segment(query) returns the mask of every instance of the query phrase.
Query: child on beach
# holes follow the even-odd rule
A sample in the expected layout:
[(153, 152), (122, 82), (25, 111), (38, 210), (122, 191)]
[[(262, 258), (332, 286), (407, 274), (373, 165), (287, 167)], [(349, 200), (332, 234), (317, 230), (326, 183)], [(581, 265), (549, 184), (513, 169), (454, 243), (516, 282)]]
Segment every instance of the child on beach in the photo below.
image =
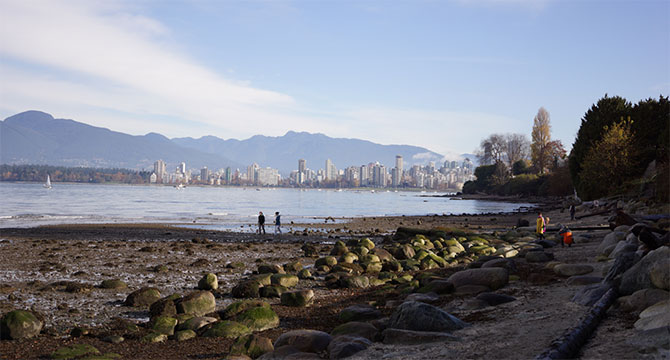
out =
[(279, 212), (275, 212), (275, 234), (279, 233), (280, 235), (281, 233), (281, 229), (280, 227), (281, 225)]

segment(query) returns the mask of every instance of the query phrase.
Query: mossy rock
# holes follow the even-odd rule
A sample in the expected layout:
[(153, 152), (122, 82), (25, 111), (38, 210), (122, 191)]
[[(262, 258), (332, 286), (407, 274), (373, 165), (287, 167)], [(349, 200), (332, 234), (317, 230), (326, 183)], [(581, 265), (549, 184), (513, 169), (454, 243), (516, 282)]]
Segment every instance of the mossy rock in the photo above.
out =
[(381, 262), (381, 260), (377, 255), (373, 254), (370, 253), (360, 258), (360, 262)]
[(370, 286), (370, 282), (368, 277), (364, 276), (351, 276), (349, 277), (344, 277), (340, 279), (340, 283), (342, 287), (347, 288), (366, 288)]
[(404, 274), (404, 275), (397, 277), (396, 278), (392, 280), (394, 284), (403, 284), (410, 283), (414, 279), (412, 275), (410, 274)]
[(214, 290), (218, 289), (218, 279), (216, 275), (212, 273), (209, 273), (205, 275), (200, 280), (198, 283), (198, 289), (203, 290)]
[(314, 291), (310, 289), (308, 290), (301, 290), (285, 292), (282, 294), (280, 300), (282, 305), (286, 306), (297, 307), (304, 307), (309, 306), (313, 302), (314, 296)]
[(111, 279), (107, 280), (103, 280), (99, 286), (100, 288), (105, 289), (125, 289), (127, 288), (127, 284), (123, 281), (118, 279)]
[(32, 312), (24, 310), (14, 310), (4, 315), (0, 321), (0, 338), (5, 339), (13, 339), (15, 340), (34, 337), (39, 335), (44, 323), (36, 317)]
[(397, 260), (393, 260), (391, 261), (383, 262), (382, 271), (387, 272), (399, 272), (403, 270), (402, 264), (398, 261)]
[(417, 251), (413, 259), (419, 261), (419, 262), (425, 258), (429, 253), (430, 252), (424, 249), (421, 249)]
[(231, 290), (231, 295), (235, 298), (255, 298), (259, 297), (259, 290), (261, 285), (258, 281), (252, 280), (246, 280), (241, 282), (237, 285)]
[(285, 273), (285, 271), (283, 267), (279, 265), (271, 264), (262, 264), (258, 266), (258, 273), (261, 274), (267, 274), (265, 273), (275, 274), (279, 273), (281, 274)]
[(303, 265), (298, 261), (293, 261), (295, 262), (290, 262), (286, 264), (283, 266), (285, 271), (288, 272), (297, 272), (303, 269)]
[(128, 295), (124, 303), (126, 306), (141, 307), (148, 306), (161, 298), (161, 293), (157, 288), (149, 287), (144, 287)]
[(247, 327), (253, 331), (263, 331), (274, 328), (279, 327), (279, 316), (269, 307), (257, 307), (247, 310), (236, 317), (236, 321), (247, 326)]
[(175, 333), (174, 338), (177, 341), (183, 341), (191, 339), (197, 337), (197, 335), (195, 331), (188, 329), (186, 330), (182, 330)]
[(165, 334), (153, 332), (142, 337), (141, 342), (146, 343), (156, 343), (163, 342), (167, 341), (168, 337), (166, 334)]
[(287, 289), (289, 288), (279, 285), (268, 285), (270, 286), (265, 286), (259, 289), (259, 293), (262, 298), (280, 298), (282, 293), (289, 290)]
[(192, 314), (195, 316), (201, 316), (212, 312), (215, 310), (216, 304), (214, 296), (210, 291), (195, 291), (180, 299), (176, 304), (177, 312), (179, 313)]
[(271, 278), (273, 274), (274, 273), (262, 273), (264, 274), (259, 274), (252, 277), (251, 279), (259, 283), (263, 286), (267, 286), (271, 284)]
[(448, 262), (443, 258), (431, 252), (431, 253), (428, 254), (428, 257), (436, 263), (441, 267), (446, 267), (448, 266)]
[(80, 358), (87, 355), (95, 355), (100, 354), (99, 350), (93, 346), (88, 344), (75, 344), (75, 345), (64, 347), (59, 348), (50, 355), (52, 359), (73, 359)]
[(331, 256), (340, 256), (348, 252), (349, 250), (347, 246), (341, 241), (337, 241), (334, 246), (330, 253)]
[(382, 271), (383, 267), (382, 263), (380, 262), (367, 262), (363, 264), (362, 264), (365, 269), (365, 273), (372, 274), (376, 274)]
[(341, 272), (358, 275), (364, 272), (364, 268), (360, 265), (355, 263), (350, 264), (348, 263), (341, 263), (334, 266), (331, 270), (331, 272)]
[(255, 359), (266, 353), (273, 351), (274, 349), (272, 341), (268, 338), (252, 334), (239, 337), (231, 346), (230, 351), (230, 355), (245, 355)]
[(243, 324), (233, 321), (221, 321), (211, 325), (202, 335), (204, 337), (220, 337), (234, 339), (238, 337), (250, 334), (252, 332), (248, 327)]
[(232, 303), (225, 308), (222, 312), (222, 316), (227, 319), (232, 318), (250, 309), (258, 307), (271, 308), (269, 303), (262, 300), (240, 300)]
[(333, 256), (328, 256), (317, 259), (315, 262), (315, 267), (323, 266), (327, 266), (332, 268), (334, 266), (338, 263), (336, 258)]
[(367, 255), (370, 251), (367, 247), (363, 246), (357, 246), (351, 251), (356, 254), (360, 257)]
[(366, 248), (369, 250), (371, 250), (375, 248), (375, 244), (368, 238), (364, 238), (360, 240), (358, 245)]
[(271, 283), (275, 285), (278, 285), (283, 286), (287, 288), (293, 287), (297, 285), (299, 281), (299, 279), (297, 276), (289, 274), (273, 274), (271, 278)]
[(386, 271), (382, 271), (384, 272), (380, 272), (377, 277), (382, 280), (391, 280), (396, 278), (397, 276), (395, 273)]
[(297, 275), (299, 279), (303, 280), (312, 279), (313, 277), (311, 273), (308, 269), (303, 269), (299, 271)]
[(420, 269), (425, 270), (439, 268), (439, 265), (429, 257), (425, 257), (421, 262), (420, 265)]
[(408, 271), (418, 270), (419, 268), (420, 262), (416, 260), (412, 259), (406, 259), (408, 260), (404, 260), (400, 261), (401, 264), (403, 268), (403, 270)]
[(359, 256), (352, 252), (348, 252), (340, 256), (339, 262), (342, 263), (354, 263), (354, 262), (359, 260)]
[(369, 278), (369, 284), (371, 287), (380, 286), (385, 284), (391, 280), (389, 279), (381, 279), (373, 277), (371, 278)]
[(174, 330), (178, 322), (179, 321), (175, 318), (163, 316), (159, 316), (152, 320), (151, 329), (155, 332), (168, 335), (174, 335)]
[(175, 301), (181, 298), (181, 296), (177, 294), (174, 294), (158, 300), (151, 304), (149, 311), (151, 317), (153, 318), (159, 316), (167, 316), (174, 317), (177, 313)]

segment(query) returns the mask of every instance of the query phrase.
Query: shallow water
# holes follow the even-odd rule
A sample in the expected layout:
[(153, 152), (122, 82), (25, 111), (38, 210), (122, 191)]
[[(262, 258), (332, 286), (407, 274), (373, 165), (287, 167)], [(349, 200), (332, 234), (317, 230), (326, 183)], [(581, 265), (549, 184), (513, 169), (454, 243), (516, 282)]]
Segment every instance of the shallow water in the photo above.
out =
[(443, 193), (396, 192), (391, 191), (292, 189), (225, 187), (188, 187), (180, 191), (170, 186), (73, 184), (54, 183), (52, 189), (45, 189), (41, 184), (0, 182), (0, 194), (3, 200), (0, 210), (0, 227), (27, 227), (54, 224), (98, 223), (187, 223), (197, 227), (220, 230), (252, 231), (256, 228), (247, 226), (256, 223), (259, 210), (266, 215), (266, 230), (273, 231), (274, 211), (281, 212), (282, 225), (320, 221), (332, 216), (337, 222), (346, 217), (397, 215), (467, 214), (512, 212), (532, 204), (496, 202), (477, 200), (455, 200), (439, 197), (422, 197), (421, 195), (442, 195)]

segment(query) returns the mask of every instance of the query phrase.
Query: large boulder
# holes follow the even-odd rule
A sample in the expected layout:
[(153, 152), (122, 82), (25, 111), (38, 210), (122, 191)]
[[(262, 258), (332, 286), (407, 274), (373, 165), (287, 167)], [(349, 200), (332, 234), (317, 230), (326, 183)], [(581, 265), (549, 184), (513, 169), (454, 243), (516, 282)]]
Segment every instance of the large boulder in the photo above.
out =
[(129, 294), (125, 300), (124, 304), (128, 306), (138, 307), (147, 306), (160, 299), (161, 297), (160, 291), (158, 289), (151, 287), (144, 287)]
[(640, 313), (639, 320), (635, 322), (634, 327), (638, 330), (643, 330), (643, 331), (670, 326), (670, 300), (665, 300), (649, 307)]
[(614, 248), (618, 242), (625, 239), (625, 232), (617, 231), (613, 231), (605, 236), (597, 250), (598, 254), (609, 255)]
[(486, 268), (470, 269), (457, 272), (451, 275), (447, 280), (453, 284), (456, 288), (467, 285), (474, 285), (485, 286), (493, 290), (499, 289), (507, 284), (509, 280), (508, 270), (504, 268), (490, 267), (492, 268)]
[(257, 358), (266, 353), (272, 352), (274, 349), (272, 342), (269, 338), (252, 334), (239, 337), (232, 345), (230, 351), (230, 355), (246, 355), (253, 359)]
[(203, 290), (214, 290), (218, 289), (218, 279), (216, 275), (212, 273), (209, 273), (205, 275), (200, 280), (198, 283), (198, 289)]
[(332, 340), (332, 336), (324, 332), (316, 330), (292, 330), (294, 331), (289, 331), (279, 336), (275, 342), (273, 347), (278, 348), (286, 345), (290, 345), (303, 352), (316, 353), (320, 353), (326, 349)]
[(314, 291), (310, 289), (308, 290), (303, 290), (291, 291), (282, 293), (280, 300), (281, 304), (286, 306), (297, 307), (305, 307), (311, 305), (314, 299)]
[(174, 331), (177, 324), (177, 319), (170, 317), (164, 316), (160, 316), (155, 318), (151, 322), (151, 330), (157, 333), (168, 335), (174, 335)]
[(624, 295), (628, 295), (638, 290), (649, 288), (653, 286), (651, 279), (651, 269), (665, 262), (670, 256), (670, 247), (663, 246), (655, 250), (651, 251), (622, 275), (621, 282), (619, 286), (619, 292)]
[(374, 307), (370, 305), (364, 304), (356, 304), (348, 307), (342, 310), (339, 314), (339, 320), (343, 322), (358, 321), (364, 321), (376, 319), (380, 318), (382, 316), (381, 312)]
[(36, 317), (32, 312), (23, 310), (14, 310), (4, 315), (0, 321), (0, 339), (16, 340), (35, 337), (39, 334), (43, 326), (43, 322)]
[(631, 295), (620, 297), (617, 301), (620, 308), (625, 311), (637, 313), (659, 302), (670, 299), (670, 293), (664, 290), (648, 288), (637, 291)]
[(229, 319), (234, 317), (250, 309), (257, 307), (265, 307), (270, 308), (270, 304), (262, 300), (248, 299), (234, 302), (227, 306), (221, 313), (222, 318)]
[(431, 305), (414, 301), (409, 301), (403, 303), (395, 310), (390, 319), (388, 327), (393, 328), (420, 331), (432, 331), (447, 332), (460, 329), (466, 326), (467, 324), (443, 310)]
[(210, 291), (195, 291), (180, 299), (176, 302), (177, 312), (180, 314), (190, 314), (196, 316), (201, 316), (213, 312), (216, 307), (215, 297)]
[(559, 264), (554, 267), (554, 272), (558, 275), (568, 277), (578, 275), (583, 275), (591, 273), (594, 269), (593, 266), (586, 264)]
[(244, 280), (234, 287), (231, 291), (231, 295), (235, 298), (258, 298), (260, 294), (259, 291), (261, 285), (258, 281), (254, 280)]
[(372, 341), (374, 341), (379, 331), (376, 327), (369, 323), (365, 322), (352, 321), (338, 326), (333, 329), (330, 334), (334, 337), (342, 335), (349, 335), (353, 336), (362, 337)]
[(296, 275), (284, 274), (273, 274), (271, 277), (271, 283), (275, 285), (279, 285), (288, 288), (293, 287), (297, 285), (299, 281), (299, 279)]
[(153, 318), (159, 316), (167, 316), (174, 317), (177, 313), (175, 302), (181, 296), (174, 294), (163, 298), (156, 301), (151, 304), (149, 312), (152, 319)]
[(273, 311), (271, 307), (262, 307), (256, 307), (246, 310), (236, 317), (236, 321), (245, 325), (253, 331), (263, 331), (274, 328), (279, 327), (279, 316)]
[(657, 262), (651, 266), (650, 271), (650, 280), (653, 286), (660, 289), (666, 290), (670, 290), (670, 258), (666, 258)]
[(368, 348), (373, 343), (368, 339), (357, 336), (342, 335), (334, 338), (330, 343), (328, 347), (329, 359), (338, 359), (347, 358), (359, 352)]
[(202, 337), (221, 337), (234, 339), (246, 335), (251, 334), (252, 331), (246, 326), (240, 323), (232, 321), (219, 321), (209, 326), (203, 334)]

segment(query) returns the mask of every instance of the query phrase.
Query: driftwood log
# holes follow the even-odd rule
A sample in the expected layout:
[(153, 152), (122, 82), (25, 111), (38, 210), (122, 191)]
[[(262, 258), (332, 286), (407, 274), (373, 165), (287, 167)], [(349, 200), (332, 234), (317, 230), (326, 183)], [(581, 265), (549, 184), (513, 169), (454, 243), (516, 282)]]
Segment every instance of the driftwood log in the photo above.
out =
[(579, 324), (575, 327), (567, 330), (561, 337), (553, 341), (549, 348), (544, 352), (536, 357), (536, 359), (567, 359), (577, 357), (582, 347), (588, 340), (595, 330), (608, 309), (617, 297), (616, 289), (612, 287), (592, 306), (587, 314), (581, 319)]

